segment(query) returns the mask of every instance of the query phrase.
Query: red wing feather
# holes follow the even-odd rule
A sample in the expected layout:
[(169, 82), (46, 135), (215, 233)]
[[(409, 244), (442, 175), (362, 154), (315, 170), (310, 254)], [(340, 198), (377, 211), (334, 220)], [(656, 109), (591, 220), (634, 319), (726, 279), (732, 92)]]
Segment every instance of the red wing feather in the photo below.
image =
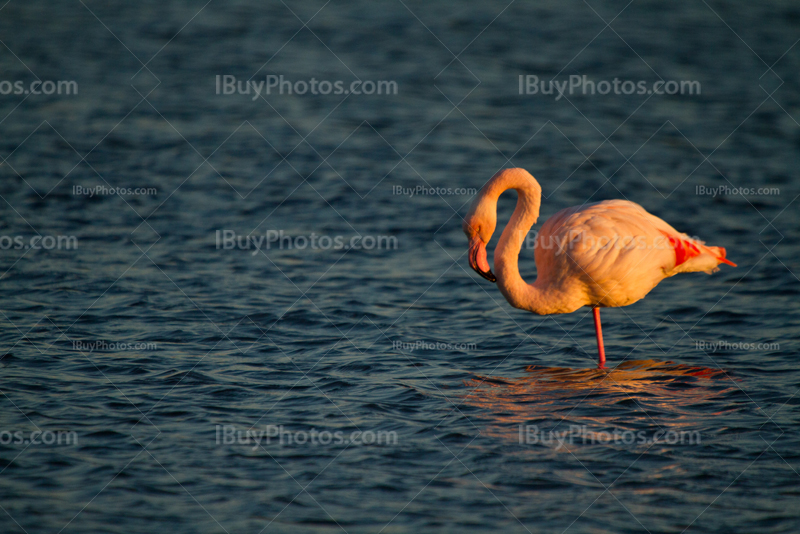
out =
[(675, 268), (680, 265), (704, 252), (710, 253), (720, 262), (736, 267), (736, 264), (726, 259), (726, 250), (722, 247), (714, 247), (712, 248), (703, 246), (683, 238), (671, 235), (665, 233), (664, 235), (668, 238), (670, 245), (674, 248), (676, 259)]

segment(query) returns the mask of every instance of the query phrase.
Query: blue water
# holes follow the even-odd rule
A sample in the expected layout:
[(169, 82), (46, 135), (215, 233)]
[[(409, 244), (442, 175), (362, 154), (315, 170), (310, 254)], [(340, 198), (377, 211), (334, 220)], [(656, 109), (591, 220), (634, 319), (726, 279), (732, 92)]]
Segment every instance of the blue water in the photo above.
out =
[[(0, 9), (1, 81), (76, 80), (79, 94), (4, 94), (0, 100), (0, 298), (0, 531), (101, 533), (322, 532), (792, 533), (800, 530), (800, 375), (798, 362), (800, 95), (800, 11), (793, 2), (461, 2), (127, 2), (11, 0)], [(628, 198), (689, 234), (726, 249), (738, 268), (670, 278), (635, 305), (602, 312), (610, 374), (595, 370), (594, 330), (589, 310), (543, 318), (509, 307), (495, 287), (469, 270), (461, 221), (474, 194), (498, 168), (526, 167), (544, 187), (542, 221), (563, 207), (610, 198)], [(700, 95), (519, 95), (519, 75), (567, 81), (574, 75), (594, 80), (697, 80)], [(282, 74), (285, 80), (395, 81), (398, 94), (217, 95), (217, 75), (259, 82)], [(240, 235), (341, 236), (390, 237), (382, 248), (217, 248), (217, 231)], [(225, 443), (239, 431), (278, 432), (285, 441)], [(155, 188), (149, 194), (83, 195), (77, 187)], [(36, 237), (74, 236), (78, 247), (24, 248)], [(535, 279), (534, 250), (524, 249), (520, 260), (523, 277)], [(754, 192), (699, 195), (700, 187), (754, 188)], [(420, 186), (453, 190), (412, 196), (393, 193)], [(511, 192), (499, 204), (501, 226), (514, 208)], [(19, 235), (24, 247), (6, 246)]]

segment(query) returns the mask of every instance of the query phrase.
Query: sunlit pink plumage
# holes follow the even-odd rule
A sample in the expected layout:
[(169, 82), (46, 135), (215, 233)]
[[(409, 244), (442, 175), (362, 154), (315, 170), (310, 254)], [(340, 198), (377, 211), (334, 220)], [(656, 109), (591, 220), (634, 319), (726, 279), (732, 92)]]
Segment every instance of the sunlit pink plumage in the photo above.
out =
[[(593, 307), (600, 367), (606, 366), (599, 312), (599, 308), (625, 306), (640, 300), (662, 280), (682, 272), (715, 272), (721, 262), (732, 266), (723, 247), (710, 247), (678, 231), (662, 220), (650, 214), (637, 204), (626, 200), (610, 200), (563, 209), (546, 221), (536, 237), (534, 254), (538, 277), (533, 284), (526, 283), (519, 274), (518, 255), (529, 231), (538, 218), (541, 201), (541, 186), (526, 170), (519, 168), (500, 171), (482, 188), (464, 221), (463, 229), (470, 241), (469, 256), (470, 266), (483, 277), (498, 284), (500, 291), (512, 306), (542, 315), (572, 312), (583, 306)], [(497, 218), (497, 201), (502, 192), (514, 188), (519, 195), (516, 208), (497, 245), (494, 255), (495, 274), (490, 270), (485, 248), (494, 232)]]

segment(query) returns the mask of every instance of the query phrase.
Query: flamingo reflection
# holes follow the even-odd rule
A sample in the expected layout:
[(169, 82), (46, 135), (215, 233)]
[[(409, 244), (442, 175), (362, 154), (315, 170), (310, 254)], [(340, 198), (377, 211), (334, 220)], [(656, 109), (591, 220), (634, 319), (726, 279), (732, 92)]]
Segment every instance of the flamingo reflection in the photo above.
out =
[(638, 427), (681, 429), (713, 425), (714, 418), (736, 408), (723, 401), (726, 394), (737, 388), (725, 370), (652, 360), (622, 362), (613, 369), (577, 369), (558, 367), (528, 366), (524, 377), (514, 378), (478, 376), (463, 383), (470, 391), (464, 398), (465, 403), (489, 413), (493, 423), (486, 429), (485, 434), (517, 440), (517, 424), (536, 422), (544, 426), (556, 427), (579, 423), (593, 428)]

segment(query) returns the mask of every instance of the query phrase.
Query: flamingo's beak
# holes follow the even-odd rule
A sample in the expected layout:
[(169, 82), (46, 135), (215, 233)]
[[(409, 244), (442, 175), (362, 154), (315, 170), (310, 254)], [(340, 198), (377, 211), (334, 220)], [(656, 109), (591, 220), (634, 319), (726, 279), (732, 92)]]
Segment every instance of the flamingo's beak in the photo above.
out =
[(469, 263), (471, 268), (484, 278), (492, 282), (496, 282), (496, 278), (489, 267), (485, 245), (478, 236), (475, 236), (470, 239), (469, 250)]

